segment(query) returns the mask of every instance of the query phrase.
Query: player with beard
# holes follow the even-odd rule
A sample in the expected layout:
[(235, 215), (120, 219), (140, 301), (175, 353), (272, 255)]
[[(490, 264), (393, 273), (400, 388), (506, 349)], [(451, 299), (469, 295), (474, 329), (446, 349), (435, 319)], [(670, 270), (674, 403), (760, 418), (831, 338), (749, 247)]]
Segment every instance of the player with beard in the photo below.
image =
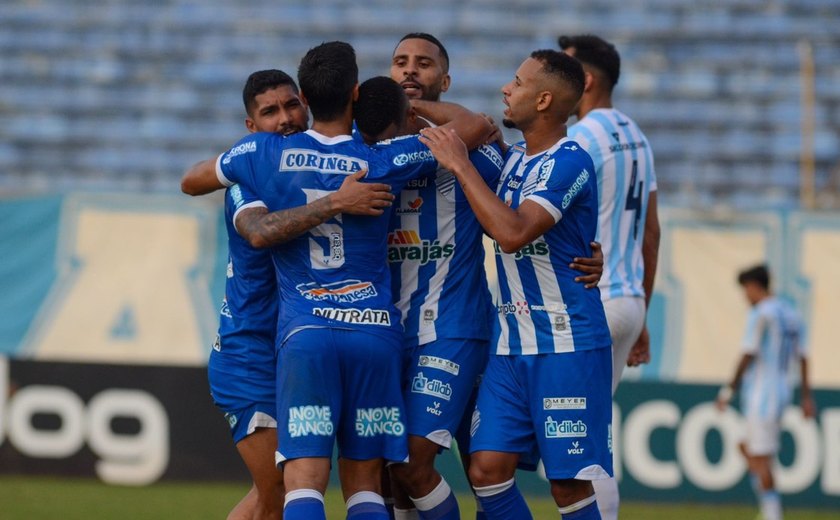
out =
[[(440, 168), (434, 177), (411, 181), (401, 193), (394, 206), (389, 237), (389, 260), (397, 306), (402, 312), (406, 345), (412, 349), (406, 394), (410, 458), (407, 464), (391, 466), (396, 503), (395, 516), (398, 520), (418, 517), (422, 519), (459, 518), (458, 506), (449, 486), (434, 466), (435, 457), (443, 449), (449, 449), (454, 436), (461, 452), (465, 470), (469, 468), (469, 416), (475, 402), (474, 390), (486, 363), (494, 312), (487, 286), (484, 269), (483, 230), (471, 209), (464, 193), (449, 170)], [(418, 111), (439, 123), (447, 121), (447, 104), (439, 103), (441, 94), (450, 87), (449, 56), (441, 41), (428, 33), (409, 33), (401, 39), (394, 51), (391, 66), (391, 78), (399, 83)], [(497, 186), (502, 161), (499, 148), (495, 145), (481, 147), (469, 155), (470, 160), (487, 186)], [(600, 259), (581, 259), (580, 268), (592, 270), (595, 274), (580, 280), (595, 285), (600, 272)], [(431, 121), (416, 118), (415, 128), (428, 127)]]

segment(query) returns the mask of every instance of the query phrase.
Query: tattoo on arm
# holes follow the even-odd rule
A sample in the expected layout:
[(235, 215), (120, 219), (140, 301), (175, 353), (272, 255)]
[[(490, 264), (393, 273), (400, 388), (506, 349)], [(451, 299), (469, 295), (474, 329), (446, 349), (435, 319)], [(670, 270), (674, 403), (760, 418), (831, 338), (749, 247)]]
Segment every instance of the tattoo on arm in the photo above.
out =
[(331, 196), (326, 196), (303, 206), (272, 212), (244, 212), (237, 219), (237, 231), (255, 247), (261, 248), (274, 246), (291, 240), (316, 227), (337, 214), (333, 207)]

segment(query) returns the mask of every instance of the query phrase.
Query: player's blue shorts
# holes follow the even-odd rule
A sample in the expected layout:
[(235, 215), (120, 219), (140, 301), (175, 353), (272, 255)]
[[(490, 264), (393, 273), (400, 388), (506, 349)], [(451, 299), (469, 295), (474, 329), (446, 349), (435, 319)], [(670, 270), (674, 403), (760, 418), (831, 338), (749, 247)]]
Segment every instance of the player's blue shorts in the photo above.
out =
[(521, 454), (521, 462), (532, 463), (534, 454), (540, 453), (548, 479), (598, 480), (613, 475), (611, 428), (612, 405), (611, 396), (612, 359), (610, 347), (569, 353), (510, 356), (491, 355), (482, 382), (472, 422), (470, 452), (495, 451)]
[[(255, 431), (256, 428), (276, 428), (275, 376), (262, 374), (255, 371), (246, 376), (225, 371), (223, 363), (212, 353), (208, 365), (208, 377), (211, 394), (215, 404), (224, 414), (230, 426), (234, 443), (237, 443)], [(267, 374), (273, 374), (273, 368)]]
[(489, 345), (487, 341), (468, 339), (442, 339), (413, 348), (407, 374), (407, 385), (405, 391), (405, 404), (408, 415), (408, 434), (426, 438), (445, 448), (449, 448), (453, 437), (464, 416), (478, 377), (483, 371), (488, 357)]
[(278, 353), (278, 366), (282, 366), (277, 379), (277, 409), (279, 448), (276, 457), (277, 464), (302, 457), (331, 457), (337, 440), (339, 457), (357, 460), (383, 459), (404, 463), (408, 456), (406, 421), (402, 395), (401, 370), (404, 358), (401, 334), (375, 334), (353, 329), (309, 328), (296, 332), (285, 341)]

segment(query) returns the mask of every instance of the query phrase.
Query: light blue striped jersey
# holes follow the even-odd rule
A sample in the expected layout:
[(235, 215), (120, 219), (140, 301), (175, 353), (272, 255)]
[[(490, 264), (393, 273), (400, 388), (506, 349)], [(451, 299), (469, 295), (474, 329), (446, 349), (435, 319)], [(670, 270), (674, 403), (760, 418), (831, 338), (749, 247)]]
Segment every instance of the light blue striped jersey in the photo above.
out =
[[(279, 333), (281, 342), (302, 328), (349, 328), (402, 337), (399, 312), (394, 305), (391, 290), (390, 271), (386, 263), (389, 213), (377, 216), (338, 215), (303, 234), (271, 249), (280, 296)], [(255, 193), (271, 212), (300, 207), (337, 191), (347, 176), (362, 170), (369, 171), (362, 182), (380, 182), (389, 184), (396, 195), (408, 181), (436, 172), (437, 162), (426, 146), (415, 136), (392, 140), (372, 148), (348, 135), (328, 137), (311, 130), (293, 135), (258, 133), (246, 137), (217, 160), (217, 176), (223, 184), (239, 183)]]
[[(407, 347), (421, 345), (443, 338), (476, 339), (489, 340), (494, 318), (484, 267), (483, 230), (471, 209), (462, 188), (450, 171), (438, 167), (436, 175), (411, 181), (406, 185), (394, 205), (388, 239), (388, 258), (391, 269), (393, 293), (397, 299), (397, 306), (401, 312)], [(503, 161), (499, 147), (495, 145), (481, 147), (470, 153), (471, 161), (487, 184), (493, 188), (497, 185)]]
[(741, 392), (742, 410), (745, 416), (759, 417), (765, 419), (778, 419), (791, 398), (790, 362), (804, 356), (802, 323), (798, 314), (790, 304), (775, 296), (771, 296), (756, 304), (750, 312), (743, 344), (743, 353), (755, 356), (744, 375)]
[(591, 257), (590, 243), (595, 237), (598, 213), (597, 190), (592, 161), (587, 152), (574, 141), (564, 138), (544, 152), (529, 157), (523, 144), (510, 147), (496, 194), (511, 208), (516, 209), (527, 200), (538, 204), (552, 215), (556, 224), (544, 234), (515, 253), (505, 254), (496, 243), (497, 282), (494, 297), (499, 319), (494, 341), (498, 355), (526, 355), (570, 352), (610, 347), (611, 341), (602, 303), (597, 289), (588, 289), (573, 280), (579, 273), (569, 267), (573, 257)]
[(273, 380), (275, 371), (274, 360), (274, 350), (277, 327), (278, 303), (277, 285), (270, 251), (255, 249), (237, 233), (234, 224), (236, 216), (243, 210), (252, 207), (266, 206), (240, 185), (233, 185), (225, 192), (225, 221), (228, 237), (229, 258), (226, 277), (225, 296), (220, 312), (218, 337), (210, 356), (210, 364), (218, 371), (247, 378), (258, 373), (269, 380)]
[(599, 285), (603, 300), (623, 296), (644, 297), (644, 266), (642, 254), (642, 244), (650, 192), (657, 190), (653, 156), (649, 142), (636, 123), (617, 109), (594, 109), (568, 129), (568, 135), (584, 147), (590, 154), (594, 163), (599, 195), (599, 219), (596, 239), (602, 244), (605, 260), (604, 271)]

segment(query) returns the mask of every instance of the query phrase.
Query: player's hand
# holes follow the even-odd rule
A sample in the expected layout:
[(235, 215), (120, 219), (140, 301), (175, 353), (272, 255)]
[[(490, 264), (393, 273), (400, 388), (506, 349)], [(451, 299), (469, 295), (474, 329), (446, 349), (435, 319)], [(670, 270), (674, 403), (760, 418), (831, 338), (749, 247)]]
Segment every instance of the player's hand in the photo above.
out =
[(650, 339), (648, 330), (646, 325), (645, 325), (638, 339), (631, 349), (627, 361), (627, 365), (633, 367), (649, 363), (651, 358), (650, 353)]
[(587, 289), (597, 287), (602, 275), (604, 259), (601, 244), (594, 241), (590, 243), (592, 250), (592, 257), (588, 258), (575, 257), (570, 265), (571, 268), (587, 274), (583, 276), (577, 276), (574, 282), (584, 283)]
[(391, 187), (387, 184), (379, 183), (366, 183), (360, 181), (367, 175), (367, 170), (361, 170), (351, 175), (346, 177), (338, 191), (333, 194), (333, 202), (341, 213), (357, 215), (376, 216), (383, 214), (385, 208), (390, 207), (395, 197), (390, 191)]
[(507, 144), (504, 140), (503, 134), (499, 126), (495, 122), (493, 118), (489, 115), (484, 113), (479, 114), (484, 117), (493, 129), (485, 144), (488, 145), (495, 143), (499, 146), (503, 153), (504, 154), (507, 148)]
[(806, 419), (814, 418), (816, 415), (816, 406), (814, 401), (811, 395), (803, 395), (800, 401), (800, 405), (802, 409), (803, 415)]
[(719, 412), (724, 412), (727, 408), (732, 398), (733, 394), (733, 389), (730, 385), (725, 385), (720, 389), (715, 402), (715, 406)]
[(457, 174), (458, 169), (469, 163), (468, 153), (464, 143), (454, 130), (440, 127), (422, 129), (419, 140), (428, 147), (441, 166)]

